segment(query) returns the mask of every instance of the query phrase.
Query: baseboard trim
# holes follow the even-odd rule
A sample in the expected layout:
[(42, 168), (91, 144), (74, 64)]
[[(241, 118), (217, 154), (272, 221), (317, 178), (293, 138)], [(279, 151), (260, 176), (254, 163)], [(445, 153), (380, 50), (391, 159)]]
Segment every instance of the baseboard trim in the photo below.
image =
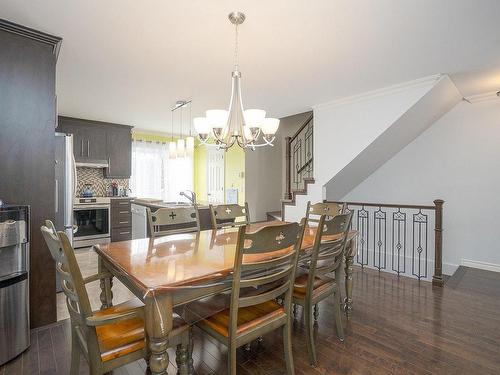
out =
[(500, 272), (500, 264), (488, 263), (489, 262), (476, 261), (472, 260), (462, 259), (461, 264), (463, 266), (474, 268), (496, 272)]

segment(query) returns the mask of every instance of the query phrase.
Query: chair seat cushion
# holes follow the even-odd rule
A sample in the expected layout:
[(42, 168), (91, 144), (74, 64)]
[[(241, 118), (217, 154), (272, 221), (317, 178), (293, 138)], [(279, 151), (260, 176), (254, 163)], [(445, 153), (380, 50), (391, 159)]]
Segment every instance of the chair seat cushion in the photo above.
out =
[[(335, 287), (335, 279), (322, 278), (316, 277), (314, 281), (313, 291), (313, 295), (318, 295), (331, 288)], [(306, 290), (307, 290), (308, 274), (302, 274), (295, 279), (293, 296), (297, 298), (305, 298)]]
[[(144, 319), (138, 317), (118, 322), (118, 323), (105, 325), (96, 327), (96, 332), (102, 360), (107, 361), (118, 358), (136, 351), (141, 350), (145, 347)], [(110, 308), (95, 312), (94, 315), (101, 317), (112, 314), (123, 313), (133, 309), (142, 308), (144, 305), (137, 299), (133, 299), (117, 305)], [(189, 328), (182, 319), (178, 315), (174, 315), (173, 328), (171, 335), (178, 335)]]
[[(264, 303), (252, 306), (241, 308), (238, 311), (237, 334), (241, 334), (251, 329), (265, 324), (281, 316), (285, 315), (285, 311), (283, 307), (274, 301), (269, 301)], [(203, 320), (198, 324), (201, 326), (207, 326), (222, 335), (222, 336), (229, 337), (229, 330), (230, 310), (226, 309), (210, 317)]]

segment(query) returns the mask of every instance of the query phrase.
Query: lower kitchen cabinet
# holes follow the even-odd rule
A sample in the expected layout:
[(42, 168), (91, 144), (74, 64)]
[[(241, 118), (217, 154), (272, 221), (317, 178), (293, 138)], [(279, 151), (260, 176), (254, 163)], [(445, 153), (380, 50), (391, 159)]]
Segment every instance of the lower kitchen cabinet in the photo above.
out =
[(130, 240), (132, 239), (132, 223), (131, 202), (131, 198), (113, 198), (111, 201), (111, 242)]

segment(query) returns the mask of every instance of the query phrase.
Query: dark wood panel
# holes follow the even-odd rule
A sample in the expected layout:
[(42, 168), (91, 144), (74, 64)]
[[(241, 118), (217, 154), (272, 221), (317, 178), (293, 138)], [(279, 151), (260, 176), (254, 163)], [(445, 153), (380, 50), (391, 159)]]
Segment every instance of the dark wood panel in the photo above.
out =
[(39, 230), (44, 220), (54, 218), (54, 142), (55, 110), (55, 71), (56, 59), (54, 45), (32, 38), (33, 30), (29, 30), (28, 36), (23, 36), (22, 27), (17, 27), (16, 34), (6, 31), (0, 19), (0, 122), (1, 126), (0, 147), (0, 175), (2, 179), (0, 186), (0, 197), (10, 203), (27, 204), (31, 205), (30, 258), (31, 267), (30, 283), (31, 325), (35, 327), (56, 321), (55, 270), (52, 259)]
[(112, 242), (123, 241), (131, 240), (132, 236), (132, 227), (130, 226), (128, 227), (112, 228), (111, 233), (111, 240)]
[(132, 217), (131, 212), (132, 211), (124, 209), (126, 210), (118, 210), (114, 212), (112, 210), (111, 219), (111, 227), (114, 228), (127, 227), (132, 225)]
[(105, 176), (108, 178), (130, 178), (131, 174), (131, 165), (132, 153), (131, 155), (132, 142), (131, 129), (128, 127), (112, 127), (107, 130), (107, 150), (109, 162), (109, 168), (105, 169)]
[(100, 160), (105, 160), (108, 158), (107, 151), (107, 137), (106, 128), (99, 123), (94, 123), (88, 120), (59, 116), (58, 121), (58, 126), (57, 130), (69, 134), (73, 134), (74, 138), (74, 154), (76, 162), (82, 162)]
[(131, 131), (132, 127), (127, 125), (122, 125), (91, 120), (59, 116), (57, 131), (74, 134), (74, 153), (76, 161), (85, 162), (99, 160), (108, 160), (110, 166), (104, 170), (105, 178), (130, 178), (131, 172), (131, 150), (132, 140)]
[[(453, 280), (453, 287), (434, 287), (429, 283), (369, 270), (362, 271), (355, 266), (354, 273), (354, 289), (355, 303), (350, 320), (344, 320), (346, 331), (346, 341), (342, 343), (336, 339), (332, 305), (328, 300), (321, 303), (318, 326), (314, 331), (318, 356), (318, 366), (312, 369), (308, 362), (304, 323), (301, 309), (294, 323), (292, 335), (295, 370), (297, 375), (376, 374), (421, 374), (425, 375), (440, 374), (500, 374), (500, 357), (497, 352), (500, 345), (500, 319), (498, 315), (499, 307), (500, 274), (467, 268), (460, 271), (459, 279)], [(42, 368), (50, 368), (52, 361), (47, 355), (51, 346), (56, 366), (51, 374), (68, 375), (70, 356), (69, 322), (66, 320), (32, 332), (32, 345), (29, 350), (0, 369), (0, 374), (38, 374)], [(238, 374), (267, 375), (282, 375), (284, 371), (282, 336), (279, 331), (264, 335), (262, 343), (252, 343), (250, 352), (240, 348), (237, 353)], [(193, 357), (196, 374), (226, 374), (226, 348), (195, 328)], [(145, 362), (141, 360), (116, 370), (116, 374), (141, 375), (147, 373)], [(170, 363), (167, 374), (175, 374), (175, 350), (168, 350)], [(88, 365), (82, 360), (79, 374), (88, 374)]]

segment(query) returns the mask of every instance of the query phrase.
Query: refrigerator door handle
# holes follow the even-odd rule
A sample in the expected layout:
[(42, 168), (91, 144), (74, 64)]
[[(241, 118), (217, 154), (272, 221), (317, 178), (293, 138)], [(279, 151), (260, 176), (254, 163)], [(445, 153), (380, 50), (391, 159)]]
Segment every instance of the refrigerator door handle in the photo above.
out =
[(59, 191), (58, 193), (59, 188), (59, 184), (57, 178), (55, 181), (55, 213), (58, 213), (59, 211)]
[(73, 168), (73, 185), (72, 198), (76, 197), (77, 185), (77, 175), (76, 162), (74, 156), (74, 154), (72, 158)]

